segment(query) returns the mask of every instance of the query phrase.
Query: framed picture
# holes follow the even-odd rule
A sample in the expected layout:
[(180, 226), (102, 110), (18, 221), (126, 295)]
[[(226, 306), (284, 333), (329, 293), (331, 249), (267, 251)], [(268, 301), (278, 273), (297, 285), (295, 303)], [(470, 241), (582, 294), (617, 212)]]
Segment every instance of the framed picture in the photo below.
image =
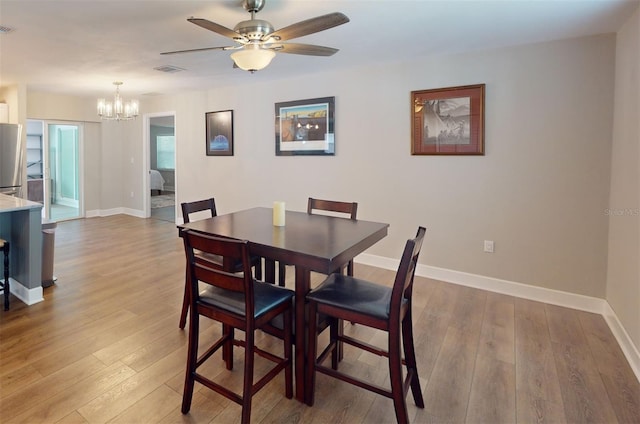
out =
[(206, 152), (207, 156), (233, 156), (233, 110), (226, 110), (224, 111), (208, 112), (205, 114), (206, 122)]
[(484, 102), (485, 84), (474, 85), (415, 91), (411, 91), (411, 115), (412, 119), (411, 138), (411, 155), (484, 155)]
[(335, 113), (335, 97), (325, 97), (321, 98), (275, 103), (275, 147), (277, 156), (304, 155), (335, 155), (334, 127)]

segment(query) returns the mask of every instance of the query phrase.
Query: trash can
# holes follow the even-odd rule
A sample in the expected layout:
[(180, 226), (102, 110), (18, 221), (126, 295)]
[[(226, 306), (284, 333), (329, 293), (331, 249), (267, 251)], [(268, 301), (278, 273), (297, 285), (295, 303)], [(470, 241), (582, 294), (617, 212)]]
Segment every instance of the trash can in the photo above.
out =
[(42, 252), (42, 287), (46, 288), (54, 284), (56, 278), (53, 274), (54, 255), (55, 237), (55, 230), (57, 223), (53, 221), (43, 221), (42, 226), (43, 237)]

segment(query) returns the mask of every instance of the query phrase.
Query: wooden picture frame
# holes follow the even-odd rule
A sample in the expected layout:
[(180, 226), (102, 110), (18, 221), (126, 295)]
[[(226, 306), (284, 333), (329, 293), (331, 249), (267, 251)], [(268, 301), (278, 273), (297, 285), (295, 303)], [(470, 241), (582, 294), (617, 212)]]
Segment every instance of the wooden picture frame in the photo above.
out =
[(206, 156), (233, 156), (234, 152), (233, 127), (233, 110), (226, 110), (222, 111), (208, 112), (205, 114), (206, 128)]
[(308, 155), (335, 155), (335, 136), (334, 132), (335, 116), (335, 97), (318, 98), (275, 103), (275, 150), (277, 156)]
[(485, 84), (472, 85), (415, 91), (411, 91), (411, 155), (484, 155), (484, 108)]

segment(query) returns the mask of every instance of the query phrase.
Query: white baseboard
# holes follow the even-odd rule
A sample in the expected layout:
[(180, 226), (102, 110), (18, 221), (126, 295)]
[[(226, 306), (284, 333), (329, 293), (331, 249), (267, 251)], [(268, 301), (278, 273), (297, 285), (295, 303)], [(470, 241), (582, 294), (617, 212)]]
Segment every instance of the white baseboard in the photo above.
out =
[(640, 380), (640, 353), (638, 349), (634, 344), (632, 340), (608, 302), (605, 302), (605, 309), (603, 316), (609, 327), (614, 335), (637, 378)]
[(29, 289), (16, 280), (10, 277), (10, 292), (16, 297), (24, 303), (29, 306), (39, 302), (44, 301), (43, 290), (41, 286), (35, 288)]
[(96, 217), (103, 217), (121, 214), (131, 215), (140, 218), (145, 218), (143, 211), (130, 208), (125, 208), (121, 207), (119, 208), (115, 208), (103, 210), (93, 210), (85, 212), (85, 217), (89, 218)]
[[(447, 269), (424, 265), (418, 265), (416, 269), (416, 275), (427, 278), (480, 289), (546, 303), (599, 314), (604, 318), (619, 344), (635, 375), (640, 381), (640, 353), (608, 302), (604, 299), (597, 298), (509, 281)], [(396, 271), (400, 261), (398, 260), (364, 253), (356, 257), (354, 262)]]

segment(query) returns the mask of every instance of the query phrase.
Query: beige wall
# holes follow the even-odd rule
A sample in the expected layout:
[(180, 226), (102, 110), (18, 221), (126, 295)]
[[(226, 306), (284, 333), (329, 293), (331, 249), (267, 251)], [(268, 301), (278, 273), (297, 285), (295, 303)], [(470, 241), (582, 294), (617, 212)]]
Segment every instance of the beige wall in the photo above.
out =
[[(398, 259), (405, 240), (422, 224), (429, 229), (421, 262), (429, 265), (597, 297), (605, 297), (608, 219), (603, 212), (608, 207), (613, 100), (615, 38), (607, 35), (392, 64), (313, 75), (262, 84), (246, 73), (246, 84), (145, 101), (149, 113), (176, 109), (177, 167), (177, 189), (179, 202), (214, 195), (221, 213), (254, 206), (270, 206), (274, 200), (284, 200), (291, 209), (304, 210), (308, 196), (358, 201), (360, 218), (391, 223), (390, 234), (367, 253)], [(486, 83), (486, 155), (479, 157), (410, 156), (410, 90)], [(276, 157), (274, 153), (274, 102), (335, 95), (336, 99), (336, 157)], [(234, 109), (235, 157), (205, 157), (204, 149), (206, 111)], [(495, 240), (496, 252), (490, 255), (482, 251), (484, 239)]]
[(639, 168), (640, 158), (640, 79), (640, 13), (638, 9), (633, 16), (618, 33), (616, 55), (616, 72), (614, 121), (609, 226), (609, 249), (606, 298), (636, 346), (640, 347), (640, 176)]

